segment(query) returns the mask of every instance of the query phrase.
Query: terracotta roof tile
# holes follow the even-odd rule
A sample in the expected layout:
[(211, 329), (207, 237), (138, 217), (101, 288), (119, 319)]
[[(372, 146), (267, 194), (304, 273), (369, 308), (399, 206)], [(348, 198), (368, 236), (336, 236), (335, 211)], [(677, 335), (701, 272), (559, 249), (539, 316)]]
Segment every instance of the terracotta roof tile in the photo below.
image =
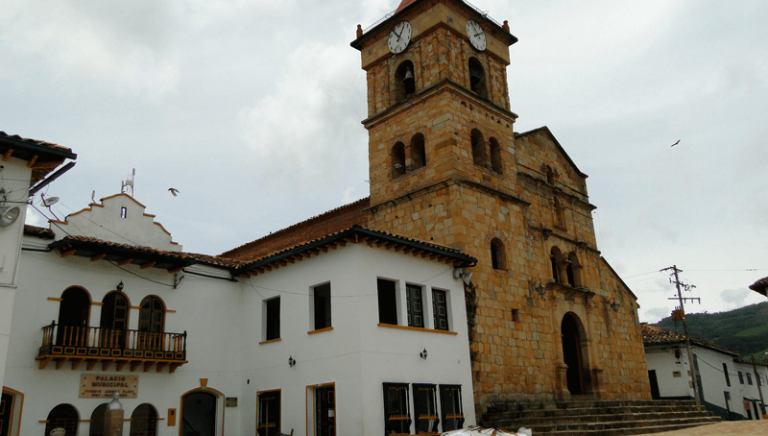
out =
[[(654, 325), (643, 323), (641, 325), (644, 345), (670, 344), (681, 343), (685, 342), (686, 338), (685, 336)], [(694, 344), (737, 356), (739, 355), (738, 353), (719, 346), (713, 343), (692, 337), (690, 339), (692, 344)]]
[(26, 235), (38, 237), (44, 239), (48, 239), (52, 240), (55, 239), (55, 235), (53, 231), (49, 229), (25, 224), (24, 227), (24, 234)]
[(4, 132), (5, 131), (0, 131), (0, 139), (7, 138), (27, 143), (45, 147), (61, 151), (72, 152), (71, 148), (64, 147), (57, 144), (47, 142), (28, 138), (24, 138), (18, 135), (10, 135)]

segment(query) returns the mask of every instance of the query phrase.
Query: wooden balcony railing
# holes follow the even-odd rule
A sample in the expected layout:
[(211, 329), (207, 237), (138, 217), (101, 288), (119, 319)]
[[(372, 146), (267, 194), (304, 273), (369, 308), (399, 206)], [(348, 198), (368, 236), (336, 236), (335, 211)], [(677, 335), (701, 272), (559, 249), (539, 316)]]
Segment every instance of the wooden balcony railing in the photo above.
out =
[(105, 372), (113, 362), (119, 372), (126, 364), (131, 364), (131, 372), (144, 363), (144, 372), (148, 371), (151, 366), (156, 364), (158, 373), (169, 364), (173, 373), (178, 366), (186, 363), (186, 341), (187, 333), (158, 333), (133, 330), (121, 330), (96, 327), (58, 326), (55, 321), (50, 325), (43, 327), (42, 345), (36, 359), (40, 361), (40, 369), (44, 368), (50, 361), (55, 360), (58, 370), (65, 362), (72, 360), (74, 370), (81, 362), (87, 362), (89, 371), (97, 363), (103, 363)]

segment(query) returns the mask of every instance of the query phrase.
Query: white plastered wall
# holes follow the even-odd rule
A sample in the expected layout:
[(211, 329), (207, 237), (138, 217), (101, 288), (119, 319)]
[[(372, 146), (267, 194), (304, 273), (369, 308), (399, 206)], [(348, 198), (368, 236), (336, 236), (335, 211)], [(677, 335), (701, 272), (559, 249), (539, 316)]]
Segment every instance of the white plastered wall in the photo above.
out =
[[(88, 257), (70, 256), (63, 259), (58, 252), (23, 251), (18, 295), (14, 303), (14, 313), (24, 314), (13, 319), (6, 385), (25, 395), (21, 434), (43, 434), (48, 413), (58, 404), (72, 404), (85, 421), (96, 407), (107, 400), (78, 398), (81, 374), (133, 375), (139, 377), (138, 399), (122, 398), (126, 419), (142, 403), (151, 403), (159, 413), (158, 436), (179, 435), (182, 394), (200, 388), (202, 379), (207, 379), (207, 391), (219, 395), (219, 434), (256, 434), (257, 391), (280, 389), (282, 394), (282, 431), (297, 436), (307, 434), (306, 386), (336, 383), (337, 436), (384, 433), (383, 382), (461, 384), (466, 426), (475, 422), (463, 284), (452, 278), (452, 266), (365, 245), (350, 244), (239, 282), (197, 276), (190, 271), (227, 278), (227, 271), (201, 266), (187, 268), (179, 288), (173, 289), (174, 276), (164, 270), (128, 264), (119, 268), (104, 260), (92, 262)], [(114, 364), (104, 372), (100, 363), (89, 371), (84, 363), (73, 371), (69, 362), (57, 370), (53, 361), (41, 370), (35, 358), (42, 341), (42, 328), (58, 318), (59, 301), (65, 288), (78, 285), (88, 291), (93, 303), (98, 303), (122, 281), (131, 306), (128, 329), (137, 329), (140, 300), (149, 295), (158, 296), (166, 305), (165, 332), (187, 333), (187, 363), (170, 375), (169, 370), (143, 372), (141, 367), (132, 373), (127, 366), (118, 372)], [(432, 329), (431, 286), (448, 291), (451, 312), (450, 329), (457, 334), (378, 327), (377, 277), (398, 281), (398, 290), (403, 296), (406, 282), (422, 286), (427, 299), (424, 303), (426, 328)], [(331, 281), (333, 330), (310, 335), (310, 287)], [(262, 299), (281, 296), (281, 341), (259, 345), (262, 340)], [(89, 326), (99, 326), (101, 305), (91, 304)], [(168, 409), (177, 409), (177, 426), (167, 426)], [(45, 241), (28, 236), (26, 246), (39, 248)], [(238, 407), (223, 407), (225, 396), (238, 398)], [(400, 325), (405, 318), (404, 298), (400, 299)], [(78, 435), (88, 435), (88, 423), (81, 423)], [(287, 363), (290, 355), (298, 362), (292, 369)], [(418, 356), (423, 349), (429, 350), (426, 361)], [(124, 434), (129, 434), (130, 422), (125, 422)]]
[(8, 227), (0, 229), (0, 386), (4, 386), (6, 364), (12, 319), (12, 312), (18, 279), (18, 267), (23, 230), (26, 212), (26, 204), (31, 177), (31, 170), (27, 165), (27, 161), (12, 157), (6, 161), (0, 161), (1, 169), (0, 188), (3, 192), (0, 196), (0, 206), (18, 206), (21, 213), (17, 220)]

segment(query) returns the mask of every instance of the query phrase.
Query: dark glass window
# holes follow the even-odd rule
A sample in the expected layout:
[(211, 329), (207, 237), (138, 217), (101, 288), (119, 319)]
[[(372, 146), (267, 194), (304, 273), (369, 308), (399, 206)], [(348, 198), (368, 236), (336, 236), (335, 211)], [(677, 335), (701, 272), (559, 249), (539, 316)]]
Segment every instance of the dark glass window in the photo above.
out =
[(104, 436), (104, 424), (105, 414), (107, 410), (107, 403), (103, 403), (95, 408), (91, 415), (91, 421), (89, 427), (89, 431), (88, 436)]
[(159, 298), (151, 296), (143, 299), (140, 306), (138, 330), (144, 332), (159, 333), (163, 333), (164, 311), (164, 307)]
[(729, 387), (731, 386), (728, 371), (727, 364), (725, 363), (723, 363), (723, 371), (724, 373), (727, 386)]
[(408, 304), (407, 310), (408, 322), (408, 326), (415, 327), (424, 327), (423, 306), (423, 298), (422, 287), (408, 284), (406, 287), (406, 296)]
[(271, 340), (280, 338), (280, 298), (278, 297), (266, 301), (266, 336), (265, 340)]
[(432, 292), (433, 316), (434, 324), (434, 329), (445, 330), (445, 331), (449, 330), (448, 322), (447, 293), (441, 290), (433, 289)]
[(408, 384), (400, 383), (383, 383), (385, 415), (385, 434), (410, 434), (410, 425), (411, 423), (409, 399)]
[(258, 399), (258, 436), (276, 436), (280, 434), (280, 391), (273, 391), (259, 394)]
[(747, 382), (749, 385), (753, 385), (751, 374), (752, 373), (748, 373), (746, 374), (747, 378)]
[(377, 279), (378, 297), (379, 323), (397, 325), (397, 315), (396, 292), (395, 282), (389, 280)]
[(437, 407), (436, 386), (431, 384), (412, 384), (413, 392), (416, 427), (416, 433), (437, 433), (439, 421)]
[(739, 381), (740, 384), (744, 384), (744, 382), (743, 373), (740, 371), (738, 371), (738, 375)]
[(440, 385), (440, 393), (442, 416), (443, 428), (443, 432), (452, 430), (461, 429), (464, 423), (463, 410), (461, 396), (461, 385)]
[(316, 330), (331, 327), (331, 290), (330, 283), (329, 283), (314, 287), (314, 329)]

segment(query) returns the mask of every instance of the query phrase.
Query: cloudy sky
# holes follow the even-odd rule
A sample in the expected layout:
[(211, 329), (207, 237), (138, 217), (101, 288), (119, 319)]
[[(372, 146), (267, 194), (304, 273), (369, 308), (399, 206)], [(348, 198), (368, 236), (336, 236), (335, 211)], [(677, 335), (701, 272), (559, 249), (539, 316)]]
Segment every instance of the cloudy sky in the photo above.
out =
[[(54, 212), (61, 217), (88, 205), (93, 190), (97, 199), (119, 192), (122, 180), (136, 168), (136, 196), (188, 251), (216, 254), (368, 194), (367, 133), (359, 122), (366, 117), (365, 82), (358, 51), (350, 47), (357, 23), (366, 27), (397, 7), (399, 0), (145, 0), (81, 1), (5, 0), (0, 23), (0, 131), (66, 145), (79, 154), (76, 168), (51, 185), (46, 195), (62, 197)], [(599, 248), (639, 297), (641, 320), (654, 322), (672, 311), (673, 288), (661, 269), (675, 264), (684, 271), (682, 279), (698, 287), (688, 295), (703, 299), (688, 312), (728, 310), (764, 300), (746, 287), (768, 273), (768, 158), (764, 151), (768, 128), (768, 1), (651, 0), (584, 0), (577, 2), (534, 0), (473, 0), (498, 21), (508, 20), (519, 42), (512, 46), (508, 71), (512, 110), (520, 116), (515, 126), (518, 133), (547, 125), (588, 178)], [(45, 220), (34, 211), (27, 221), (44, 226)], [(170, 186), (180, 190), (178, 198), (166, 191)]]

